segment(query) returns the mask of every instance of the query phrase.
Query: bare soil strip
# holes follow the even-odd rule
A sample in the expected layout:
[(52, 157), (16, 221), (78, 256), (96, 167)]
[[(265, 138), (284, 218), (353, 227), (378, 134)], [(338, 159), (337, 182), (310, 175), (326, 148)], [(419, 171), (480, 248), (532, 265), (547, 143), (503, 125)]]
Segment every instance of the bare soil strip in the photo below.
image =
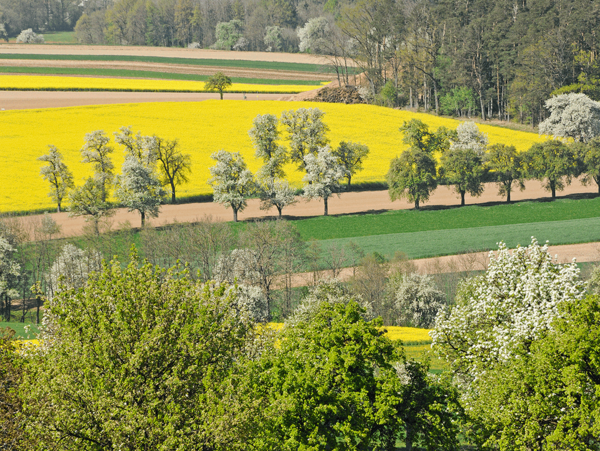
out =
[(53, 60), (0, 60), (0, 73), (3, 67), (34, 67), (63, 68), (76, 69), (80, 68), (93, 69), (133, 70), (196, 75), (212, 75), (220, 71), (231, 77), (283, 80), (296, 80), (327, 81), (333, 79), (332, 74), (325, 74), (296, 71), (272, 70), (245, 68), (209, 66), (194, 66), (182, 64), (174, 64), (120, 61), (75, 61)]
[[(391, 202), (387, 191), (342, 193), (339, 197), (332, 197), (329, 202), (330, 215), (385, 212), (389, 210), (410, 209), (414, 206), (406, 201)], [(156, 227), (176, 222), (194, 222), (207, 215), (212, 217), (214, 221), (232, 221), (232, 211), (217, 203), (190, 203), (188, 204), (162, 205), (159, 217), (148, 221)], [(313, 200), (307, 202), (303, 201), (284, 210), (284, 215), (289, 219), (319, 216), (323, 214), (323, 205), (321, 201)], [(460, 200), (451, 187), (440, 185), (424, 207), (459, 206)], [(60, 225), (65, 236), (75, 236), (83, 234), (84, 218), (70, 218), (67, 213), (53, 213), (52, 217)], [(256, 199), (249, 199), (247, 208), (238, 214), (239, 219), (247, 221), (276, 216), (276, 211), (272, 210), (266, 213), (260, 209), (260, 201)], [(524, 192), (516, 191), (512, 195), (514, 201), (547, 198), (548, 194), (537, 181), (528, 181)], [(140, 223), (139, 214), (120, 209), (112, 219), (111, 226), (113, 230), (127, 223), (137, 228)], [(496, 202), (503, 200), (497, 194), (497, 187), (489, 182), (480, 198), (467, 197), (467, 205)], [(597, 193), (596, 185), (583, 186), (578, 179), (571, 184), (560, 195), (583, 193)]]
[[(0, 91), (0, 110), (55, 108), (60, 107), (113, 104), (156, 102), (187, 102), (219, 99), (219, 93), (178, 93), (156, 92), (113, 92), (47, 91)], [(278, 100), (282, 94), (266, 94), (246, 93), (246, 100)], [(238, 93), (225, 93), (225, 99), (231, 99), (240, 100), (244, 99), (244, 94)]]
[(0, 44), (0, 53), (25, 54), (70, 55), (120, 55), (177, 58), (210, 59), (237, 60), (318, 64), (323, 65), (328, 63), (327, 59), (321, 56), (305, 54), (301, 54), (266, 52), (242, 52), (201, 49), (191, 49), (160, 47), (109, 46), (63, 45), (39, 44), (20, 44), (10, 43), (8, 44)]

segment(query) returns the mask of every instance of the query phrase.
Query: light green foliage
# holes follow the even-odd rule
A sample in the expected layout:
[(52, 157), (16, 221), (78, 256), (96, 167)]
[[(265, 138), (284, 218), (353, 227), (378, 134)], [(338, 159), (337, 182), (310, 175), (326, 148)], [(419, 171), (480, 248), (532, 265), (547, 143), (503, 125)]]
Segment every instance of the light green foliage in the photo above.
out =
[(217, 40), (212, 47), (218, 50), (232, 50), (233, 48), (243, 36), (242, 30), (243, 28), (243, 24), (240, 20), (234, 19), (228, 22), (219, 22), (216, 26), (215, 34)]
[(232, 85), (231, 78), (227, 76), (221, 72), (217, 72), (217, 73), (210, 77), (206, 82), (204, 86), (205, 89), (211, 91), (218, 91), (220, 95), (220, 99), (223, 100), (223, 93), (225, 89)]
[(283, 112), (281, 118), (281, 123), (286, 126), (286, 129), (290, 143), (290, 160), (298, 165), (298, 170), (303, 171), (305, 168), (305, 162), (304, 158), (309, 154), (316, 154), (319, 148), (324, 147), (328, 142), (326, 134), (330, 129), (322, 120), (325, 113), (321, 110), (317, 108), (301, 108), (295, 111), (293, 110)]
[(510, 202), (510, 198), (514, 182), (521, 190), (525, 189), (522, 158), (514, 146), (508, 146), (504, 144), (495, 144), (490, 146), (486, 155), (485, 160), (490, 171), (499, 188), (499, 195), (507, 197), (507, 202)]
[(101, 190), (101, 202), (106, 203), (109, 196), (109, 192), (114, 176), (114, 165), (110, 159), (110, 155), (114, 149), (108, 145), (110, 138), (104, 134), (103, 130), (97, 130), (85, 135), (85, 143), (81, 150), (84, 163), (89, 163), (93, 164), (95, 173), (95, 178)]
[(99, 236), (100, 230), (99, 231), (100, 222), (103, 218), (107, 218), (113, 215), (115, 211), (111, 204), (102, 199), (105, 192), (98, 181), (91, 177), (89, 177), (82, 186), (76, 188), (70, 193), (69, 200), (70, 205), (68, 209), (70, 216), (86, 216), (86, 222), (92, 222), (95, 234)]
[(428, 153), (416, 148), (404, 152), (390, 162), (390, 168), (386, 176), (386, 180), (389, 186), (388, 191), (392, 201), (403, 198), (415, 203), (415, 209), (419, 209), (421, 202), (426, 202), (431, 194), (437, 186), (436, 174), (437, 172), (435, 159)]
[(524, 155), (524, 165), (525, 171), (528, 177), (541, 181), (545, 189), (551, 192), (553, 200), (556, 196), (556, 191), (562, 191), (566, 185), (570, 184), (573, 177), (577, 172), (578, 167), (573, 149), (560, 141), (554, 140), (534, 144)]
[(411, 147), (411, 149), (415, 149), (432, 154), (435, 152), (443, 152), (449, 148), (452, 139), (456, 139), (457, 136), (455, 131), (450, 130), (445, 127), (440, 127), (434, 132), (430, 132), (427, 124), (417, 119), (412, 119), (409, 121), (405, 121), (399, 130), (403, 133), (403, 142)]
[(340, 164), (342, 164), (346, 169), (346, 177), (348, 181), (348, 188), (351, 186), (351, 177), (364, 168), (362, 167), (363, 163), (369, 153), (369, 149), (365, 144), (342, 141), (338, 147), (333, 150), (333, 155), (337, 157)]
[(234, 221), (237, 222), (237, 215), (238, 211), (242, 211), (247, 205), (246, 196), (252, 193), (255, 189), (255, 185), (252, 173), (248, 170), (245, 162), (239, 152), (231, 153), (221, 149), (220, 151), (212, 154), (211, 158), (216, 161), (216, 165), (210, 168), (211, 178), (208, 182), (213, 188), (214, 192), (214, 201), (232, 208), (234, 216)]
[(15, 331), (8, 327), (6, 328), (0, 328), (0, 436), (0, 449), (12, 450), (25, 449), (23, 437), (22, 424), (22, 418), (18, 415), (22, 408), (22, 403), (18, 395), (18, 390), (22, 379), (24, 359), (17, 351), (17, 344), (15, 335)]
[(49, 145), (49, 153), (38, 158), (39, 161), (47, 162), (48, 164), (41, 169), (40, 174), (44, 179), (50, 183), (51, 187), (49, 195), (57, 204), (57, 212), (61, 213), (61, 205), (62, 201), (66, 196), (68, 192), (74, 185), (73, 176), (71, 172), (63, 161), (61, 152), (54, 145)]
[(276, 26), (267, 26), (265, 30), (264, 44), (267, 46), (266, 51), (271, 52), (277, 52), (281, 51), (282, 47), (282, 37), (281, 35), (282, 31), (280, 27)]
[(183, 270), (176, 267), (168, 271), (138, 261), (135, 255), (126, 267), (115, 261), (90, 278), (85, 290), (65, 290), (46, 304), (46, 327), (42, 346), (30, 354), (28, 369), (21, 393), (29, 417), (28, 432), (35, 440), (34, 449), (81, 450), (116, 449), (136, 449), (169, 450), (240, 449), (239, 424), (244, 415), (242, 406), (234, 405), (238, 365), (254, 332), (254, 326), (245, 310), (239, 308), (231, 290), (225, 285), (195, 285)]
[(393, 81), (389, 79), (382, 88), (378, 96), (377, 96), (384, 106), (393, 107), (397, 106), (399, 93)]
[(460, 86), (452, 89), (452, 90), (440, 99), (440, 107), (443, 113), (443, 114), (463, 117), (475, 110), (476, 106), (472, 89), (464, 86)]

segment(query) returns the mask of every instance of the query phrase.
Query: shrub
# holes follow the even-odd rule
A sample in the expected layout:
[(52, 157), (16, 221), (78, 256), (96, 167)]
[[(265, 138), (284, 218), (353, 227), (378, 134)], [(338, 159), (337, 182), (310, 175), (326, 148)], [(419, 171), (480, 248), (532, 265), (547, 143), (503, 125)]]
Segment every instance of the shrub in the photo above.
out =
[(17, 43), (36, 44), (44, 43), (45, 41), (43, 35), (37, 35), (31, 28), (22, 31), (19, 35), (16, 40)]

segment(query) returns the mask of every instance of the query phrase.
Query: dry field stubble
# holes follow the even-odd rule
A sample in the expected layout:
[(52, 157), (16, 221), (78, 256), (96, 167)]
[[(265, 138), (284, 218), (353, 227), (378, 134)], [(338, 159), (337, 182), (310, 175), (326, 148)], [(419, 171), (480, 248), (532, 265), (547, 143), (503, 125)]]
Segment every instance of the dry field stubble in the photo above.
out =
[[(54, 207), (47, 196), (48, 186), (39, 175), (40, 163), (35, 159), (45, 153), (49, 144), (56, 145), (62, 152), (78, 183), (91, 174), (91, 166), (81, 163), (80, 149), (84, 142), (84, 135), (94, 130), (105, 130), (110, 136), (122, 126), (129, 126), (143, 134), (155, 134), (168, 139), (178, 139), (183, 150), (192, 155), (192, 176), (190, 182), (179, 188), (178, 195), (194, 195), (211, 192), (207, 182), (212, 161), (209, 155), (220, 149), (241, 152), (253, 172), (262, 164), (255, 158), (248, 132), (256, 115), (270, 113), (279, 116), (282, 111), (304, 107), (318, 107), (326, 112), (325, 121), (330, 128), (329, 137), (332, 145), (337, 145), (341, 140), (360, 142), (369, 146), (370, 152), (363, 171), (353, 178), (354, 182), (383, 180), (391, 159), (406, 149), (399, 128), (406, 119), (418, 118), (435, 128), (442, 125), (454, 129), (460, 122), (455, 120), (368, 105), (351, 105), (299, 102), (285, 102), (267, 101), (254, 102), (213, 100), (201, 102), (127, 104), (0, 112), (0, 162), (5, 169), (0, 176), (4, 189), (0, 199), (0, 211), (18, 211)], [(482, 125), (479, 129), (488, 134), (491, 143), (508, 143), (522, 151), (544, 138), (535, 134)], [(292, 165), (287, 165), (287, 176), (296, 187), (301, 185), (302, 174)], [(124, 159), (122, 150), (116, 148), (113, 159), (118, 171)]]

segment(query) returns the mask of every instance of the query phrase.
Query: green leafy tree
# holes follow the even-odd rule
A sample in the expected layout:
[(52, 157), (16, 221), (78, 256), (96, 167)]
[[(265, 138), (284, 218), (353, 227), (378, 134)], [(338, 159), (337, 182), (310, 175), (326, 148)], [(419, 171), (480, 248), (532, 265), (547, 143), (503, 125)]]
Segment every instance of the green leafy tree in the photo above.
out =
[(411, 149), (416, 149), (431, 154), (435, 152), (443, 152), (449, 148), (451, 143), (451, 139), (456, 139), (456, 132), (448, 129), (445, 127), (440, 127), (434, 132), (429, 131), (428, 125), (417, 119), (412, 119), (409, 121), (405, 121), (399, 130), (403, 133), (403, 142), (408, 145)]
[(583, 184), (589, 184), (592, 180), (597, 184), (599, 194), (600, 192), (600, 138), (594, 138), (583, 145), (579, 145), (580, 153), (579, 157), (580, 163), (583, 163), (583, 170), (584, 176), (582, 180)]
[(89, 177), (82, 186), (74, 188), (69, 196), (69, 216), (74, 217), (82, 216), (86, 217), (86, 222), (92, 222), (93, 228), (96, 235), (100, 235), (100, 221), (115, 214), (115, 209), (109, 202), (103, 201), (103, 190), (98, 181), (91, 177)]
[(524, 165), (526, 173), (529, 177), (541, 181), (545, 190), (551, 191), (552, 199), (556, 199), (556, 191), (562, 191), (566, 185), (570, 184), (574, 175), (578, 173), (578, 166), (576, 158), (572, 148), (561, 142), (556, 140), (551, 140), (541, 143), (536, 143), (524, 154)]
[(232, 85), (231, 78), (227, 76), (221, 72), (217, 72), (217, 73), (210, 77), (205, 83), (204, 88), (209, 91), (218, 91), (220, 95), (220, 99), (223, 100), (223, 93), (228, 87)]
[(281, 123), (286, 126), (286, 129), (290, 143), (290, 160), (298, 165), (298, 170), (302, 171), (305, 170), (305, 157), (309, 154), (316, 154), (320, 148), (324, 146), (328, 143), (327, 134), (329, 127), (323, 122), (324, 112), (317, 108), (301, 108), (295, 111), (293, 110), (283, 112), (281, 118)]
[(468, 193), (474, 196), (480, 196), (483, 192), (483, 177), (485, 172), (481, 154), (472, 149), (451, 149), (443, 154), (441, 159), (440, 176), (450, 184), (454, 185), (455, 191), (460, 195), (461, 201), (461, 206), (465, 206), (465, 194)]
[(350, 188), (352, 176), (356, 174), (359, 171), (363, 169), (363, 163), (369, 152), (369, 148), (365, 145), (358, 143), (348, 142), (342, 141), (338, 147), (333, 150), (333, 155), (337, 157), (340, 164), (342, 164), (346, 169), (346, 177), (348, 181), (347, 187)]
[(426, 202), (431, 194), (437, 187), (436, 173), (437, 173), (435, 159), (428, 153), (418, 149), (405, 150), (401, 155), (390, 162), (390, 168), (386, 176), (388, 187), (389, 196), (392, 201), (404, 198), (415, 204), (415, 209), (419, 209), (422, 202)]
[(167, 271), (139, 261), (134, 252), (131, 262), (124, 268), (118, 260), (105, 265), (100, 272), (91, 275), (85, 288), (64, 290), (46, 304), (46, 327), (42, 345), (37, 352), (31, 353), (22, 391), (26, 415), (32, 420), (27, 423), (28, 434), (36, 439), (35, 449), (84, 450), (113, 449), (242, 449), (238, 425), (245, 409), (228, 404), (238, 390), (235, 375), (256, 327), (247, 312), (236, 303), (235, 292), (224, 285), (195, 285), (184, 270), (176, 267)]
[(188, 182), (191, 171), (191, 155), (183, 153), (179, 146), (178, 140), (167, 140), (154, 135), (149, 137), (148, 144), (157, 161), (161, 184), (170, 187), (171, 195), (171, 202), (176, 204), (176, 186), (183, 184)]
[(74, 185), (72, 173), (63, 161), (61, 152), (54, 145), (49, 145), (49, 153), (38, 158), (38, 160), (49, 164), (41, 168), (40, 174), (44, 179), (49, 182), (51, 186), (51, 190), (49, 194), (53, 201), (57, 203), (57, 212), (61, 213), (61, 205), (68, 192)]
[(397, 417), (395, 408), (402, 400), (402, 387), (392, 363), (403, 360), (403, 352), (397, 344), (384, 337), (381, 329), (381, 320), (365, 321), (362, 316), (364, 311), (353, 300), (347, 304), (322, 302), (307, 321), (299, 321), (283, 330), (278, 347), (273, 347), (263, 354), (257, 363), (260, 367), (260, 385), (267, 400), (262, 427), (257, 430), (256, 444), (266, 449), (294, 450), (303, 449), (328, 449), (345, 450), (368, 449), (376, 444), (386, 450), (393, 446), (400, 433), (401, 423)]
[(213, 187), (214, 193), (214, 201), (222, 204), (227, 207), (231, 207), (233, 211), (234, 222), (237, 222), (237, 218), (238, 212), (243, 210), (247, 205), (246, 197), (255, 190), (254, 178), (251, 172), (247, 168), (246, 164), (239, 152), (233, 153), (222, 150), (211, 155), (211, 158), (216, 161), (216, 165), (210, 168), (211, 177), (208, 182)]
[(492, 177), (496, 182), (499, 189), (498, 194), (507, 198), (508, 203), (511, 199), (511, 193), (513, 189), (513, 184), (516, 184), (521, 190), (525, 189), (524, 179), (522, 158), (514, 146), (508, 146), (504, 144), (495, 144), (490, 146), (485, 158), (487, 165)]

